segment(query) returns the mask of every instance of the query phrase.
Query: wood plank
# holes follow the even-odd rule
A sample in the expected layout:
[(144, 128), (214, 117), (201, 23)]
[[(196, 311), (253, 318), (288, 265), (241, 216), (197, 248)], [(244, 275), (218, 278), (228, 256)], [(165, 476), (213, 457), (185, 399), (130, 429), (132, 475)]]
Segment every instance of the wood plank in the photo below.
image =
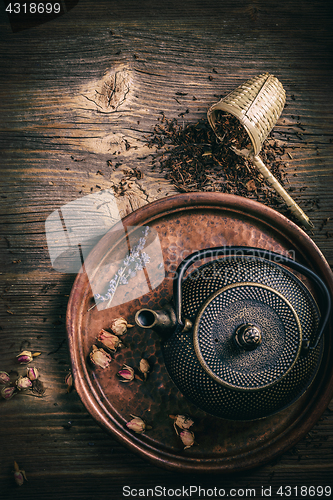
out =
[[(1, 9), (0, 138), (1, 181), (0, 216), (1, 227), (0, 322), (1, 331), (0, 368), (16, 374), (24, 371), (14, 360), (23, 346), (43, 353), (34, 360), (46, 389), (43, 398), (19, 394), (9, 401), (0, 401), (1, 422), (0, 479), (3, 498), (79, 498), (122, 499), (122, 486), (153, 488), (157, 484), (174, 488), (196, 484), (208, 488), (255, 487), (258, 497), (262, 487), (332, 485), (332, 450), (333, 428), (332, 403), (311, 432), (292, 449), (260, 469), (220, 477), (184, 475), (158, 469), (130, 452), (99, 428), (86, 411), (75, 392), (67, 393), (65, 378), (70, 368), (65, 326), (66, 304), (76, 273), (62, 273), (51, 267), (44, 225), (48, 216), (68, 203), (108, 189), (118, 190), (122, 182), (124, 195), (117, 194), (120, 213), (124, 215), (147, 203), (174, 193), (175, 189), (152, 164), (154, 151), (146, 147), (147, 138), (162, 115), (186, 124), (205, 118), (208, 106), (249, 78), (267, 70), (278, 77), (287, 92), (287, 103), (271, 137), (287, 148), (284, 157), (286, 183), (292, 195), (315, 223), (312, 237), (328, 260), (333, 265), (333, 180), (332, 69), (331, 65), (332, 15), (330, 4), (322, 0), (297, 2), (247, 1), (175, 2), (167, 0), (160, 4), (127, 0), (119, 2), (80, 0), (77, 6), (58, 19), (29, 30), (12, 33), (5, 13)], [(27, 471), (28, 482), (15, 490), (12, 474), (14, 459)], [(144, 174), (140, 180), (130, 175), (137, 167)]]

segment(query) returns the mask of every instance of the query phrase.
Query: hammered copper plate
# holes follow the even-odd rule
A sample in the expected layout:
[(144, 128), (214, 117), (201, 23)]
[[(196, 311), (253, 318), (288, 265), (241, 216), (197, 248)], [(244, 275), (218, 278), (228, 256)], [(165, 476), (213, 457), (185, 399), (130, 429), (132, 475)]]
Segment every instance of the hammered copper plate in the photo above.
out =
[[(161, 341), (156, 333), (136, 327), (129, 329), (123, 338), (125, 346), (116, 352), (109, 367), (105, 370), (91, 366), (88, 362), (89, 352), (100, 330), (109, 327), (112, 319), (121, 316), (134, 323), (135, 312), (142, 307), (156, 308), (171, 299), (174, 271), (183, 258), (196, 250), (211, 247), (229, 245), (258, 247), (282, 253), (289, 252), (298, 260), (314, 270), (326, 281), (332, 296), (333, 282), (331, 270), (320, 251), (308, 235), (285, 217), (268, 207), (245, 198), (217, 193), (188, 193), (166, 198), (147, 205), (126, 217), (119, 226), (105, 235), (91, 252), (82, 271), (77, 276), (70, 296), (67, 313), (67, 326), (72, 366), (76, 389), (86, 408), (101, 426), (133, 451), (155, 464), (172, 470), (192, 472), (227, 472), (248, 469), (268, 462), (291, 447), (311, 429), (328, 405), (333, 395), (333, 366), (330, 362), (332, 351), (331, 331), (326, 332), (324, 356), (318, 375), (309, 390), (293, 405), (271, 417), (249, 422), (234, 422), (213, 417), (198, 409), (184, 398), (170, 379), (164, 365), (161, 349)], [(93, 303), (92, 281), (107, 283), (114, 271), (114, 261), (121, 259), (126, 245), (123, 226), (131, 233), (132, 227), (149, 225), (158, 236), (163, 254), (165, 278), (156, 288), (131, 301), (102, 310), (95, 308), (88, 311)], [(169, 415), (188, 414), (196, 421), (193, 428), (198, 445), (185, 450), (173, 427), (173, 422)], [(130, 383), (121, 383), (115, 375), (124, 363), (137, 367), (142, 356), (148, 359), (151, 366), (151, 372), (146, 382), (135, 380)], [(143, 434), (135, 434), (125, 426), (132, 414), (142, 417), (152, 428)], [(87, 275), (86, 268), (95, 270)]]

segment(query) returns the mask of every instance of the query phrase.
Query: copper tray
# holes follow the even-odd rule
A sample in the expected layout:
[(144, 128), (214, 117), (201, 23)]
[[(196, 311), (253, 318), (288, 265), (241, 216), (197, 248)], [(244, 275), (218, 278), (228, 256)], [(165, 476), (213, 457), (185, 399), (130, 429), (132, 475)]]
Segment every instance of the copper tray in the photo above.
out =
[[(293, 446), (312, 428), (328, 405), (333, 395), (332, 337), (330, 331), (326, 333), (324, 355), (320, 369), (310, 389), (293, 405), (273, 416), (250, 422), (233, 422), (213, 417), (196, 408), (183, 397), (170, 379), (165, 369), (158, 336), (150, 330), (143, 331), (136, 327), (129, 329), (123, 338), (125, 346), (118, 350), (108, 369), (92, 367), (86, 360), (101, 328), (108, 328), (112, 319), (121, 316), (133, 324), (135, 312), (142, 306), (156, 308), (172, 297), (172, 277), (175, 269), (185, 256), (202, 248), (227, 245), (252, 246), (283, 253), (290, 252), (299, 260), (311, 268), (325, 280), (332, 294), (333, 280), (331, 271), (321, 252), (307, 234), (286, 218), (269, 207), (241, 197), (216, 193), (188, 193), (166, 198), (143, 207), (128, 216), (113, 230), (108, 232), (90, 253), (84, 267), (77, 276), (69, 300), (67, 314), (67, 326), (72, 366), (76, 389), (86, 408), (99, 424), (130, 449), (156, 465), (172, 470), (194, 472), (227, 472), (247, 469), (266, 463)], [(133, 300), (102, 310), (95, 308), (88, 310), (94, 303), (91, 283), (107, 283), (115, 269), (114, 264), (121, 259), (125, 246), (124, 227), (130, 235), (132, 227), (146, 225), (156, 231), (160, 241), (164, 262), (165, 278), (156, 288)], [(196, 421), (193, 429), (198, 444), (185, 450), (173, 427), (173, 422), (169, 415), (188, 414)], [(119, 381), (116, 374), (124, 362), (136, 368), (142, 356), (148, 359), (152, 368), (147, 382), (136, 380), (126, 384)], [(153, 428), (142, 434), (135, 434), (125, 426), (131, 414), (140, 416)], [(134, 280), (131, 289), (142, 286)]]

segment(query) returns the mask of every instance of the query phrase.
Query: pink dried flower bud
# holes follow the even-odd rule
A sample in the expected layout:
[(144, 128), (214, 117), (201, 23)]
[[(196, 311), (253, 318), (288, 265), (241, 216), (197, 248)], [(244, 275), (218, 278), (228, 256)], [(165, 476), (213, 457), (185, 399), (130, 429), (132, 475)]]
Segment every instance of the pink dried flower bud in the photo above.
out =
[(7, 386), (9, 387), (3, 387), (1, 391), (1, 395), (3, 399), (7, 400), (11, 399), (11, 398), (15, 393), (15, 387), (11, 386)]
[(32, 387), (32, 382), (28, 377), (24, 377), (20, 376), (16, 381), (16, 385), (19, 390), (24, 390), (28, 389)]
[(143, 358), (140, 360), (139, 369), (142, 374), (143, 372), (144, 378), (144, 380), (146, 380), (149, 372), (150, 370), (150, 366), (147, 360)]
[(23, 351), (18, 355), (17, 356), (18, 362), (21, 364), (26, 364), (32, 361), (33, 359), (32, 353), (29, 351)]
[(24, 483), (24, 480), (28, 481), (27, 480), (26, 474), (24, 470), (20, 470), (20, 469), (16, 461), (14, 461), (14, 479), (17, 485), (20, 486)]
[(121, 382), (129, 382), (133, 380), (135, 376), (134, 369), (131, 367), (125, 364), (124, 364), (121, 370), (118, 371), (117, 375), (120, 379)]
[(112, 321), (110, 328), (116, 335), (122, 335), (127, 332), (128, 327), (129, 328), (131, 328), (135, 325), (130, 325), (123, 317), (119, 317)]
[(105, 347), (115, 352), (119, 346), (120, 347), (122, 343), (118, 336), (115, 335), (106, 331), (106, 330), (102, 329), (99, 334), (97, 338), (98, 341), (102, 343)]
[(189, 429), (194, 423), (192, 419), (184, 415), (177, 415), (175, 421), (175, 425), (182, 429)]
[(18, 355), (17, 356), (18, 362), (21, 364), (27, 364), (33, 360), (33, 358), (38, 356), (42, 353), (38, 352), (33, 353), (30, 351), (23, 351)]
[(28, 367), (27, 370), (27, 376), (31, 382), (32, 381), (37, 380), (37, 379), (39, 375), (37, 368), (33, 367), (34, 368)]
[(194, 433), (191, 431), (187, 429), (183, 429), (179, 435), (184, 445), (184, 449), (190, 448), (194, 444), (195, 440)]
[(14, 478), (15, 482), (18, 486), (22, 486), (24, 482), (24, 477), (22, 473), (22, 471), (14, 471)]
[(146, 424), (145, 423), (141, 418), (134, 415), (131, 415), (131, 417), (133, 417), (131, 421), (127, 422), (126, 425), (128, 428), (136, 433), (142, 433), (144, 432), (146, 428)]
[(70, 393), (74, 387), (74, 381), (73, 376), (71, 371), (69, 374), (68, 373), (65, 379), (65, 382), (67, 386), (67, 392)]
[(92, 350), (90, 353), (90, 359), (93, 364), (99, 366), (104, 369), (108, 367), (112, 360), (111, 356), (105, 350), (101, 348), (97, 348), (97, 347), (98, 346), (94, 345), (92, 346)]
[(8, 373), (3, 371), (1, 371), (0, 374), (0, 384), (2, 385), (6, 385), (6, 384), (10, 383), (10, 377)]

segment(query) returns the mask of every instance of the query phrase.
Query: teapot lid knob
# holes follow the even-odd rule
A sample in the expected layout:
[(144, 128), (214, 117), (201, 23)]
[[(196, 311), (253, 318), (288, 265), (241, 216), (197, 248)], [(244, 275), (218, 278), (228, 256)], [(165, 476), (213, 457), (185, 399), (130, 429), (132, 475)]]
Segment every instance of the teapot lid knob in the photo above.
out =
[(261, 344), (262, 340), (262, 336), (260, 328), (252, 324), (244, 323), (237, 328), (235, 332), (234, 339), (238, 345), (246, 350), (253, 350), (257, 348)]

